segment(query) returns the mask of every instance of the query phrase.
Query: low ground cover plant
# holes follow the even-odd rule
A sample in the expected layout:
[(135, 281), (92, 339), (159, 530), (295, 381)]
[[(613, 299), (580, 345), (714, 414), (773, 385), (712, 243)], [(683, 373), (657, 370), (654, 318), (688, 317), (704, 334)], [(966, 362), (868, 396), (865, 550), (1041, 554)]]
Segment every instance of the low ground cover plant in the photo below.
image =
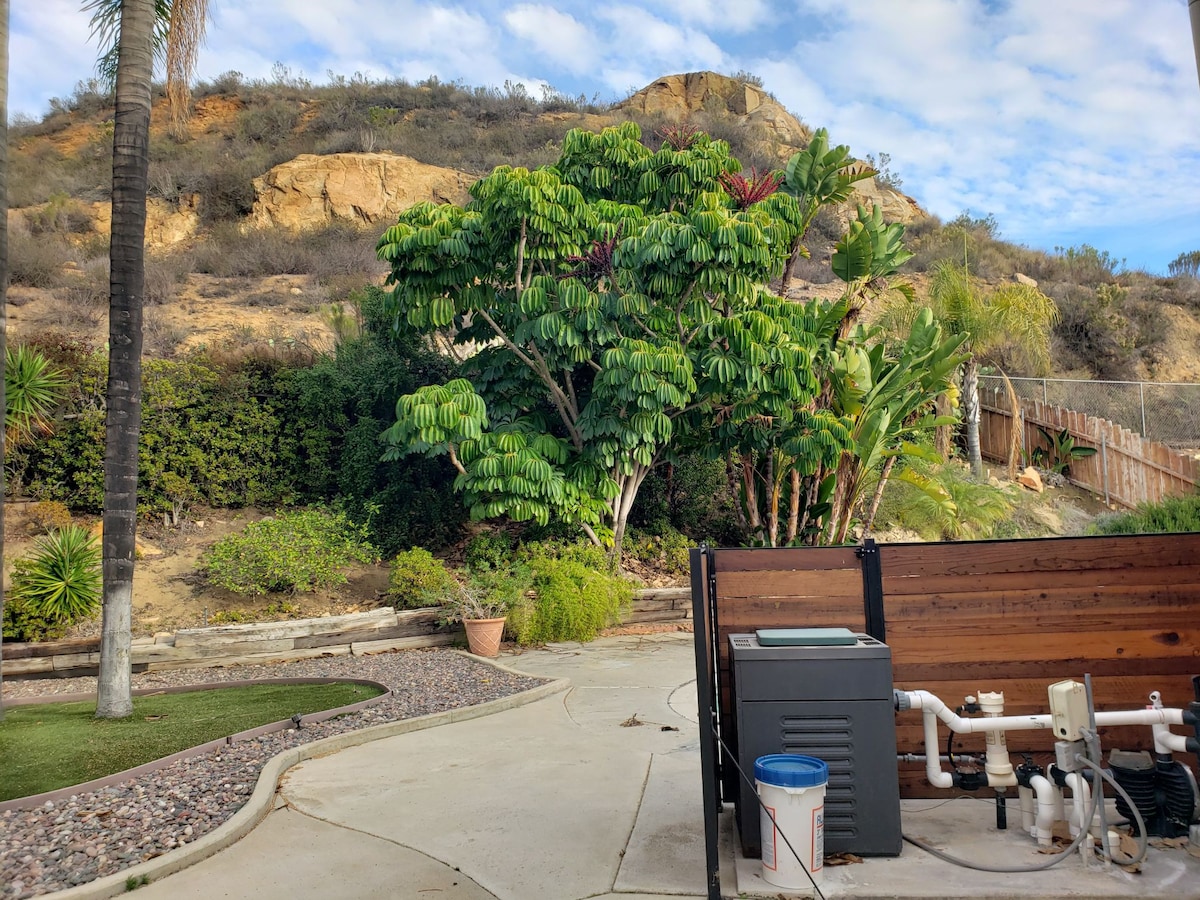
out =
[(1090, 528), (1091, 533), (1104, 535), (1191, 532), (1200, 531), (1200, 493), (1163, 499), (1160, 503), (1141, 504), (1135, 510), (1102, 516)]
[(247, 595), (315, 590), (346, 582), (345, 569), (356, 562), (369, 563), (377, 557), (375, 549), (367, 542), (364, 528), (354, 525), (344, 513), (317, 508), (285, 511), (249, 525), (239, 533), (226, 536), (211, 547), (202, 558), (202, 569), (212, 584), (238, 594)]

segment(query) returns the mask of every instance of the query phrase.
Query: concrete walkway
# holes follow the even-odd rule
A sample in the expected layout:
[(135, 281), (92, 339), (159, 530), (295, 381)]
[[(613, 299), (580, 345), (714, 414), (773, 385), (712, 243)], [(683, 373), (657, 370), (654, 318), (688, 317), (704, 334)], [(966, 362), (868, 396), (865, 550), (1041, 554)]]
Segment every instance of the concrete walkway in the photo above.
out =
[[(576, 900), (587, 898), (658, 900), (705, 897), (705, 869), (692, 635), (667, 634), (613, 638), (504, 656), (501, 662), (528, 674), (571, 680), (570, 690), (507, 711), (382, 739), (302, 762), (285, 775), (272, 813), (243, 839), (206, 860), (138, 890), (144, 900), (391, 898), (398, 900)], [(977, 900), (1069, 898), (1200, 899), (1200, 861), (1182, 850), (1152, 851), (1140, 876), (1073, 855), (1048, 873), (998, 875), (962, 870), (906, 845), (901, 857), (826, 868), (822, 888), (828, 898), (973, 898)], [(997, 833), (990, 804), (971, 799), (904, 802), (904, 829), (958, 856), (991, 864), (1027, 867), (1044, 861), (1012, 810), (1013, 828)], [(735, 859), (730, 814), (722, 816), (722, 895), (781, 897), (780, 890), (761, 881), (759, 860)]]
[(276, 811), (237, 844), (194, 866), (138, 890), (141, 898), (254, 898), (260, 900), (323, 898), (443, 898), (447, 900), (560, 900), (597, 897), (704, 897), (705, 877), (692, 635), (669, 634), (602, 639), (589, 645), (558, 646), (502, 658), (503, 663), (532, 675), (571, 678), (571, 690), (504, 713), (384, 739), (299, 764), (284, 777)]

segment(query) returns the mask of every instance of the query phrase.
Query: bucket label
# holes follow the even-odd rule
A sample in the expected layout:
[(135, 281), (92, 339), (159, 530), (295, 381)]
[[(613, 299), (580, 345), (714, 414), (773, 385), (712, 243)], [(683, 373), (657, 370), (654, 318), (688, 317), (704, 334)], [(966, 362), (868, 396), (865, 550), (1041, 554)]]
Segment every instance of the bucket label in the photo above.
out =
[(824, 809), (823, 805), (812, 810), (812, 851), (810, 872), (817, 872), (823, 868), (824, 848), (824, 840), (823, 817)]
[[(772, 827), (769, 840), (762, 841), (761, 855), (763, 867), (773, 871), (777, 869), (776, 845), (778, 834), (778, 828)], [(771, 822), (775, 823), (776, 810), (771, 807), (765, 807), (769, 813)]]

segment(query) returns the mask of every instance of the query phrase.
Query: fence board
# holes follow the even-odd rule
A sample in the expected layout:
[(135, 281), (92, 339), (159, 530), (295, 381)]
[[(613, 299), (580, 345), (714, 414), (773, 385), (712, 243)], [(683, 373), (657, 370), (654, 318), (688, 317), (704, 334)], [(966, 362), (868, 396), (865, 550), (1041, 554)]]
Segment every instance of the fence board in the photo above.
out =
[[(1152, 689), (1161, 691), (1168, 705), (1185, 705), (1191, 698), (1190, 676), (1200, 672), (1200, 534), (1126, 536), (879, 546), (887, 637), (893, 653), (895, 684), (901, 688), (931, 690), (953, 707), (982, 690), (1003, 690), (1009, 714), (1047, 712), (1046, 689), (1055, 681), (1092, 674), (1098, 709), (1141, 707)], [(804, 550), (783, 558), (760, 551), (738, 551), (736, 572), (724, 564), (726, 551), (716, 551), (716, 611), (721, 682), (721, 727), (728, 727), (733, 702), (728, 689), (727, 634), (784, 625), (865, 627), (861, 567), (849, 547), (836, 567), (837, 556), (811, 557), (825, 568), (803, 571)], [(1103, 730), (1106, 749), (1151, 749), (1150, 728), (1129, 727)], [(906, 713), (898, 717), (899, 752), (924, 753), (920, 714)], [(1044, 756), (1052, 749), (1048, 732), (1019, 732), (1009, 735), (1010, 750)], [(902, 765), (901, 786), (903, 796), (946, 796), (925, 783), (921, 764)], [(983, 737), (966, 736), (955, 744), (968, 752), (983, 752)]]
[[(1054, 433), (1066, 427), (1079, 445), (1095, 447), (1099, 452), (1093, 456), (1077, 459), (1070, 466), (1070, 482), (1105, 496), (1108, 501), (1131, 507), (1146, 502), (1158, 502), (1166, 497), (1194, 491), (1200, 478), (1200, 467), (1192, 456), (1143, 437), (1114, 422), (1048, 404), (1036, 399), (1023, 399), (1021, 403), (1023, 444), (1027, 448), (1044, 447), (1047, 443), (1038, 430), (1039, 425)], [(984, 456), (994, 460), (1006, 460), (1012, 425), (1011, 411), (984, 394), (980, 428), (981, 449)]]

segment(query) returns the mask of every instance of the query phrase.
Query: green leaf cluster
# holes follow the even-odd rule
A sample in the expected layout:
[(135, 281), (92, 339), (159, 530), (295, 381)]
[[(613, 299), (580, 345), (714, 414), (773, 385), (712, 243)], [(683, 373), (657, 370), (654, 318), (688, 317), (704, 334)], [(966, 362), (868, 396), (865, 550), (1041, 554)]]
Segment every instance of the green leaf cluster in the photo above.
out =
[[(296, 443), (287, 427), (286, 400), (276, 387), (274, 371), (261, 369), (248, 360), (232, 366), (201, 356), (178, 360), (146, 360), (143, 367), (143, 415), (139, 451), (139, 509), (145, 513), (170, 510), (175, 503), (201, 501), (214, 507), (289, 502), (295, 495), (294, 475)], [(103, 503), (104, 391), (104, 359), (96, 353), (81, 360), (79, 370), (72, 373), (74, 392), (60, 412), (53, 432), (31, 448), (23, 475), (31, 493), (41, 498), (60, 500), (75, 509), (99, 512)]]

